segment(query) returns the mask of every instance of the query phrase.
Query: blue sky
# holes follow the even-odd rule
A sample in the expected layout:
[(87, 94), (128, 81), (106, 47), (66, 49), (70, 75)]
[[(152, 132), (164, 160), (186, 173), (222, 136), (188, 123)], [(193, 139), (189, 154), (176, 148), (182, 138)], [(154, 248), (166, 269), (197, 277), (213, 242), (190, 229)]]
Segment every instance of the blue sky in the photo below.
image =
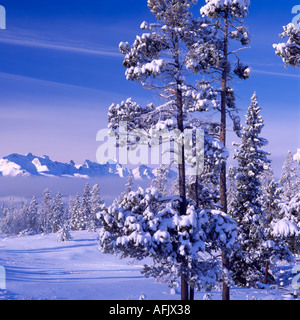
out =
[[(148, 9), (146, 0), (107, 1), (97, 0), (45, 0), (41, 1), (27, 0), (1, 0), (0, 4), (6, 8), (7, 29), (0, 32), (0, 157), (16, 152), (24, 154), (30, 152), (39, 155), (47, 154), (55, 160), (64, 161), (73, 160), (80, 163), (87, 159), (95, 161), (97, 148), (96, 132), (106, 126), (107, 110), (110, 104), (131, 97), (142, 105), (153, 100), (152, 94), (144, 90), (137, 84), (125, 81), (122, 57), (118, 50), (119, 41), (133, 42), (136, 35), (141, 33), (139, 27), (142, 21), (154, 21)], [(282, 41), (277, 35), (282, 32), (282, 26), (291, 22), (294, 16), (291, 12), (293, 6), (299, 4), (299, 0), (291, 1), (252, 0), (249, 16), (245, 21), (252, 36), (252, 42), (249, 49), (240, 54), (244, 62), (249, 64), (253, 70), (252, 78), (244, 82), (240, 81), (235, 84), (241, 116), (245, 114), (254, 90), (257, 93), (266, 125), (263, 134), (270, 142), (268, 149), (271, 153), (275, 171), (279, 172), (285, 156), (290, 148), (294, 153), (300, 146), (300, 72), (291, 68), (284, 68), (282, 60), (276, 56), (271, 44)], [(202, 0), (194, 11), (198, 14)]]

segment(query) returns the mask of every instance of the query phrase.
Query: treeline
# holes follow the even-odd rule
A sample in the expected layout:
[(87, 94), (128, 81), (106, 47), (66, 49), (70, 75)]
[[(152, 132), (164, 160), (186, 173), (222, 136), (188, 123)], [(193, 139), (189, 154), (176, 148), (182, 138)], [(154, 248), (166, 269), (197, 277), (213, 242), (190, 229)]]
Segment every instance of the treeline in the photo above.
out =
[(50, 192), (47, 188), (43, 194), (42, 202), (39, 204), (34, 195), (29, 204), (24, 200), (16, 206), (13, 196), (10, 198), (7, 205), (3, 202), (1, 207), (0, 216), (0, 232), (10, 235), (27, 234), (36, 234), (41, 233), (45, 234), (54, 233), (59, 233), (61, 241), (68, 240), (70, 237), (69, 230), (87, 230), (93, 232), (100, 226), (100, 215), (105, 206), (100, 197), (99, 185), (95, 184), (91, 189), (87, 182), (82, 195), (77, 194), (75, 198), (70, 197), (69, 201), (64, 202), (61, 193), (58, 192), (53, 199)]

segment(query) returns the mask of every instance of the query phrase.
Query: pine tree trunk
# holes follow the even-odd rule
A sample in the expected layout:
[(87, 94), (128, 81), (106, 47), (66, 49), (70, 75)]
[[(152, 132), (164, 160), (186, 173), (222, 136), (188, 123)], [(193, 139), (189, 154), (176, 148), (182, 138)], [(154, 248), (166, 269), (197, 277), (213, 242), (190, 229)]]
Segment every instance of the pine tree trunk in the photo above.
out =
[(182, 301), (186, 301), (189, 300), (189, 288), (188, 283), (184, 275), (181, 275), (181, 299)]
[[(227, 87), (228, 71), (227, 67), (228, 61), (228, 13), (226, 11), (224, 21), (224, 61), (222, 77), (221, 103), (221, 121), (220, 140), (226, 147), (226, 128), (227, 127), (226, 114)], [(220, 200), (222, 208), (224, 213), (227, 213), (228, 210), (227, 205), (227, 197), (226, 174), (226, 168), (227, 166), (225, 161), (221, 166), (220, 179)], [(230, 300), (230, 289), (224, 279), (223, 281), (223, 285), (222, 300)], [(223, 267), (229, 269), (229, 260), (226, 255), (224, 251), (222, 254), (222, 259)]]
[[(186, 198), (186, 181), (185, 160), (184, 135), (183, 137), (184, 129), (183, 106), (183, 96), (181, 88), (182, 84), (180, 80), (176, 80), (176, 94), (177, 116), (177, 126), (178, 130), (182, 133), (181, 145), (178, 146), (178, 170), (179, 190), (179, 194), (181, 199), (180, 208), (180, 215), (186, 215), (186, 207), (187, 203)], [(181, 275), (181, 300), (189, 300), (189, 289), (188, 282), (185, 275)], [(179, 49), (179, 40), (176, 34), (173, 39), (174, 51), (174, 58), (177, 69), (180, 70)]]
[[(185, 172), (184, 149), (184, 138), (182, 138), (182, 145), (180, 146), (181, 150), (181, 155), (179, 151), (179, 155), (182, 159), (178, 159), (179, 184), (179, 194), (181, 199), (180, 208), (180, 215), (186, 215), (186, 176)], [(183, 124), (183, 113), (182, 94), (181, 90), (177, 89), (177, 115), (178, 129), (183, 133), (184, 129)], [(188, 300), (189, 292), (189, 288), (187, 280), (185, 275), (182, 275), (181, 280), (181, 300)]]
[(268, 282), (268, 275), (269, 265), (269, 261), (266, 261), (265, 268), (265, 275), (264, 284), (267, 284)]
[[(199, 177), (197, 173), (195, 181), (195, 193), (196, 203), (196, 207), (199, 208)], [(195, 290), (193, 287), (190, 287), (190, 299), (188, 299), (192, 301), (194, 300)]]
[(195, 290), (193, 287), (190, 287), (190, 296), (189, 300), (192, 301), (194, 300), (194, 296)]

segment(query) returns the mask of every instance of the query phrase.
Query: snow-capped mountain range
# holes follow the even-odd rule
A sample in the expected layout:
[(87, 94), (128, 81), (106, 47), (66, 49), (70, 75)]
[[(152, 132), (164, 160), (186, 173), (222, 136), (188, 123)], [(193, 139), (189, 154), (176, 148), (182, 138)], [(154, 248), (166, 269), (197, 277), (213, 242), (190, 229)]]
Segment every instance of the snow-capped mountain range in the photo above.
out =
[[(27, 177), (31, 176), (62, 177), (89, 178), (105, 176), (115, 176), (125, 178), (130, 174), (132, 174), (135, 180), (154, 179), (156, 170), (147, 166), (142, 165), (132, 170), (124, 167), (120, 164), (111, 162), (109, 163), (101, 164), (87, 160), (82, 164), (78, 165), (73, 161), (66, 163), (53, 161), (46, 155), (41, 157), (33, 155), (31, 152), (25, 155), (13, 154), (0, 158), (0, 176), (11, 177)], [(172, 177), (177, 174), (173, 171), (171, 171), (169, 176)]]

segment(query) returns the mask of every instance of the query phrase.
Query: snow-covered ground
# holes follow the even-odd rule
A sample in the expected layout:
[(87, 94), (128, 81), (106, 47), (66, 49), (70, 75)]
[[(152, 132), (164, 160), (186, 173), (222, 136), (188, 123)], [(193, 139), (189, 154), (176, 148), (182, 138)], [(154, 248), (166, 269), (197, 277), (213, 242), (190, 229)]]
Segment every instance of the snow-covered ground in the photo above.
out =
[[(166, 284), (157, 283), (154, 278), (146, 279), (140, 272), (144, 262), (133, 262), (127, 259), (122, 260), (117, 257), (107, 254), (102, 254), (98, 249), (98, 233), (78, 232), (72, 232), (73, 240), (62, 243), (57, 242), (56, 234), (12, 237), (6, 238), (0, 236), (0, 265), (6, 269), (6, 290), (0, 289), (0, 300), (35, 300), (39, 299), (62, 300), (138, 300), (142, 292), (148, 300), (180, 300), (180, 293), (172, 293)], [(290, 286), (293, 276), (291, 272), (292, 266), (280, 265), (283, 288), (276, 287), (260, 289), (231, 288), (231, 298), (240, 300), (251, 299), (275, 300), (293, 299), (289, 292), (296, 291)], [(221, 299), (221, 289), (211, 292), (210, 299)], [(195, 294), (197, 300), (203, 299), (204, 292), (199, 292)]]

